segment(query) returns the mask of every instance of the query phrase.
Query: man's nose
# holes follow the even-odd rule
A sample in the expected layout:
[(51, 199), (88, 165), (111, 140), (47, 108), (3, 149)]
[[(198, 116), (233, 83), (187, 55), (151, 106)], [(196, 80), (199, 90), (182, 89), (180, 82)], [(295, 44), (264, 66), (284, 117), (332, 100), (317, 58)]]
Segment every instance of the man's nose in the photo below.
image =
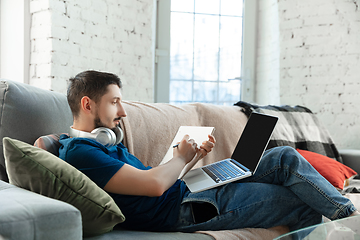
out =
[(121, 117), (126, 117), (127, 115), (125, 110), (121, 104), (118, 108), (118, 115)]

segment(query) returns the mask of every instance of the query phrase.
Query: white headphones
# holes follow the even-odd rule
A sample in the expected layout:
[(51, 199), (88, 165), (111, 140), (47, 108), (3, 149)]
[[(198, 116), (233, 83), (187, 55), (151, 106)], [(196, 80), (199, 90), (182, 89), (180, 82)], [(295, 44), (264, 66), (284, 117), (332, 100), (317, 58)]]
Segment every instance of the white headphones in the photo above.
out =
[(92, 139), (102, 144), (106, 147), (109, 147), (114, 146), (120, 143), (123, 139), (123, 135), (124, 135), (122, 130), (120, 127), (116, 127), (112, 129), (101, 127), (94, 129), (91, 133), (78, 130), (74, 129), (71, 125), (69, 135), (74, 138), (77, 137), (87, 138)]

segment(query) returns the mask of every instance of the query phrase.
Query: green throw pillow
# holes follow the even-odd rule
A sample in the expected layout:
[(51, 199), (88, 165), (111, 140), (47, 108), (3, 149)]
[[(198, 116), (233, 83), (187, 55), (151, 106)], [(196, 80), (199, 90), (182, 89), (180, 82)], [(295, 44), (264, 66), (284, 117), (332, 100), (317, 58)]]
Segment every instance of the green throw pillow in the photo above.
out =
[(6, 164), (6, 168), (9, 178), (10, 183), (48, 197), (60, 200), (69, 203), (81, 211), (84, 236), (92, 236), (111, 231), (116, 224), (123, 222), (125, 218), (121, 211), (112, 198), (85, 175), (69, 164), (52, 154), (46, 151), (23, 142), (5, 137), (3, 139), (4, 155)]

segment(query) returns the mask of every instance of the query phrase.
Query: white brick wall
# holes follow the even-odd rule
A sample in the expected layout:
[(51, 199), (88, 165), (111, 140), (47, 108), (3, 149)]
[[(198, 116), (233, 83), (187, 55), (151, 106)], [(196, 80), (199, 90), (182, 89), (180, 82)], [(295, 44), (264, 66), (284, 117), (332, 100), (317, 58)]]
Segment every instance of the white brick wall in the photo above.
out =
[[(279, 18), (280, 70), (280, 98), (281, 104), (300, 105), (306, 106), (316, 113), (320, 120), (328, 129), (339, 148), (351, 148), (360, 149), (360, 12), (360, 0), (296, 0), (292, 1), (278, 0), (275, 5), (267, 9), (266, 13), (273, 12), (274, 8), (278, 9)], [(263, 66), (270, 65), (276, 67), (268, 58), (258, 58), (258, 73), (263, 70)], [(266, 80), (258, 82), (257, 93), (262, 94), (261, 87), (267, 84)], [(259, 39), (259, 46), (268, 41), (264, 36)], [(263, 21), (259, 29), (265, 29), (267, 22)], [(261, 98), (261, 104), (267, 104), (266, 98)], [(260, 2), (269, 0), (259, 0)], [(268, 98), (270, 103), (272, 98)]]
[[(306, 106), (313, 110), (328, 129), (339, 147), (360, 149), (360, 96), (360, 0), (259, 0), (259, 33), (257, 63), (256, 102), (263, 104), (298, 104)], [(31, 0), (30, 5), (32, 15), (30, 84), (65, 93), (68, 78), (83, 70), (90, 69), (112, 72), (120, 76), (124, 84), (124, 99), (153, 102), (153, 83), (154, 69), (153, 64), (155, 4), (155, 0)]]
[(153, 102), (153, 66), (154, 42), (153, 33), (155, 0), (30, 0), (30, 10), (32, 15), (30, 84), (65, 93), (68, 79), (80, 72), (89, 69), (111, 72), (117, 74), (122, 80), (124, 86), (123, 99)]

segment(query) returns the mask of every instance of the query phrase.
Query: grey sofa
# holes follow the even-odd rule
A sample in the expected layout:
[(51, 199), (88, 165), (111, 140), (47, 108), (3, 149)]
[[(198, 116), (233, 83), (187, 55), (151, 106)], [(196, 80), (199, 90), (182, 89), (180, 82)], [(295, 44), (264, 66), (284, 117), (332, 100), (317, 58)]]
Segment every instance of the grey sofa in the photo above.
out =
[[(81, 216), (80, 211), (71, 205), (64, 202), (46, 197), (12, 185), (8, 183), (9, 180), (6, 171), (2, 142), (0, 142), (0, 235), (7, 239), (14, 239), (18, 240), (27, 239), (83, 239)], [(67, 103), (65, 95), (58, 93), (40, 89), (29, 85), (6, 80), (0, 80), (0, 139), (8, 137), (28, 143), (33, 144), (38, 137), (54, 133), (68, 132), (68, 128), (72, 123), (72, 115)], [(122, 239), (200, 239), (209, 240), (214, 238), (208, 234), (196, 233), (167, 233), (128, 231), (114, 227), (114, 231), (94, 237), (84, 238), (93, 240)], [(197, 105), (193, 105), (177, 110), (185, 113), (183, 118), (187, 121), (211, 121), (206, 123), (210, 125), (217, 124), (216, 128), (221, 129), (223, 125), (239, 124), (235, 122), (212, 122), (211, 118), (205, 116), (206, 112)], [(130, 152), (138, 153), (141, 160), (148, 154), (146, 144), (142, 144), (140, 148), (132, 142), (134, 133), (128, 127), (130, 121), (141, 129), (141, 119), (130, 118), (124, 123), (125, 139)], [(360, 173), (360, 150), (346, 150), (341, 152), (344, 163)], [(235, 138), (220, 135), (215, 136), (221, 148), (221, 143), (227, 146), (232, 142), (236, 143), (236, 139), (241, 129), (235, 130)], [(159, 155), (164, 155), (167, 149), (165, 142), (172, 139), (158, 138), (151, 144), (158, 144), (159, 149)], [(134, 112), (140, 109), (141, 105), (127, 104), (127, 111)], [(194, 120), (189, 120), (188, 113), (194, 114), (197, 110), (199, 117)], [(170, 115), (168, 107), (164, 107), (160, 114)], [(235, 110), (229, 107), (225, 111), (231, 111), (235, 114), (240, 114), (238, 109)], [(215, 152), (212, 157), (216, 159), (222, 157), (219, 152)], [(220, 107), (213, 114), (224, 115)], [(157, 163), (146, 160), (148, 165), (156, 165)], [(198, 124), (198, 122), (186, 122), (190, 125)], [(228, 150), (223, 147), (226, 151), (231, 151), (231, 146)], [(155, 132), (159, 129), (149, 129)], [(244, 116), (239, 116), (244, 120)]]
[[(8, 177), (6, 173), (2, 142), (0, 142), (0, 235), (6, 239), (25, 240), (33, 239), (44, 240), (83, 239), (81, 218), (80, 211), (71, 205), (64, 202), (49, 198), (12, 185), (8, 183)], [(0, 140), (7, 136), (31, 144), (40, 136), (55, 133), (68, 132), (68, 128), (72, 123), (72, 115), (66, 99), (65, 95), (58, 93), (44, 90), (25, 84), (4, 80), (0, 80)], [(116, 230), (99, 236), (85, 238), (94, 240), (121, 239), (197, 239), (209, 240), (213, 239), (211, 236), (197, 233), (170, 233), (140, 232), (120, 230)]]

